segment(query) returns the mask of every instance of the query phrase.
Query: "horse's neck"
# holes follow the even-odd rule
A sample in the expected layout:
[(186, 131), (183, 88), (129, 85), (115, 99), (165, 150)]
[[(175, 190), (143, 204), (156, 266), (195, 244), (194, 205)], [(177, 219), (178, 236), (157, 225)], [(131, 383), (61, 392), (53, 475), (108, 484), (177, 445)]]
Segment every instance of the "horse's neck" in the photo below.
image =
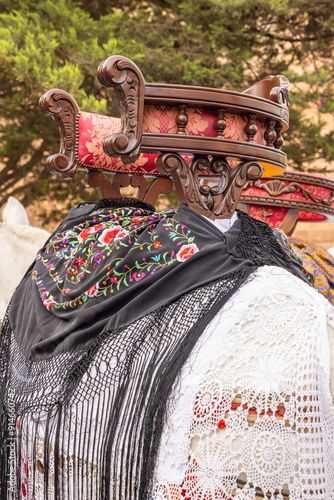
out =
[(18, 239), (24, 244), (38, 245), (42, 245), (50, 235), (47, 231), (37, 228), (31, 226), (16, 224), (9, 224), (2, 222), (0, 225), (0, 236), (1, 240), (4, 238), (13, 238)]

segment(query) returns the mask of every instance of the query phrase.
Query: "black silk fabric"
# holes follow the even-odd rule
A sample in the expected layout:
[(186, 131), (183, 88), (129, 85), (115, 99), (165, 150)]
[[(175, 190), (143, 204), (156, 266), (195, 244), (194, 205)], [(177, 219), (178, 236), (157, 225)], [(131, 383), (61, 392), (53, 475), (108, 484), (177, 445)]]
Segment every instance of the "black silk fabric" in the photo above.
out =
[(233, 271), (251, 268), (254, 264), (251, 260), (237, 256), (234, 249), (241, 227), (241, 220), (236, 221), (232, 228), (223, 235), (216, 227), (185, 205), (181, 205), (179, 209), (155, 213), (135, 208), (102, 208), (94, 209), (94, 205), (87, 205), (72, 210), (47, 243), (39, 252), (34, 266), (21, 283), (12, 300), (9, 314), (10, 322), (18, 343), (24, 355), (33, 359), (38, 359), (87, 346), (105, 329), (112, 330), (119, 329), (163, 305), (170, 303), (195, 288), (228, 275)]

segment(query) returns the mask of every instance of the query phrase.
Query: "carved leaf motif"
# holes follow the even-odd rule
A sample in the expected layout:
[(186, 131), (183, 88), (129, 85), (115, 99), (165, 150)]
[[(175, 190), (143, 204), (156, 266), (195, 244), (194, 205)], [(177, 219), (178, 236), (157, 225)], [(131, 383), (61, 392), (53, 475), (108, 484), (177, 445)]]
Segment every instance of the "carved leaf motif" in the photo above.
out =
[(250, 180), (255, 181), (262, 175), (263, 169), (259, 163), (254, 161), (240, 163), (233, 169), (229, 183), (223, 194), (221, 203), (216, 207), (214, 212), (217, 217), (230, 216), (232, 215), (239, 201), (242, 192), (246, 184)]
[[(242, 163), (235, 167), (231, 173), (230, 168), (227, 161), (223, 159), (215, 159), (210, 162), (208, 158), (195, 156), (189, 166), (186, 163), (181, 156), (175, 153), (166, 153), (161, 155), (157, 158), (156, 165), (157, 169), (162, 173), (172, 174), (173, 178), (180, 201), (188, 205), (198, 212), (208, 217), (212, 216), (221, 217), (231, 217), (236, 207), (243, 189), (247, 182), (256, 180), (263, 174), (263, 169), (259, 163), (254, 161)], [(198, 177), (199, 173), (208, 170), (212, 173), (220, 177), (216, 185), (202, 185)], [(218, 198), (215, 204), (214, 197)]]
[(297, 182), (293, 182), (288, 185), (284, 182), (276, 179), (277, 180), (271, 180), (266, 183), (264, 183), (259, 180), (254, 183), (254, 186), (265, 191), (272, 197), (277, 197), (285, 193), (290, 193), (299, 192), (303, 195), (305, 199), (309, 199), (316, 203), (320, 203), (331, 207), (331, 203), (334, 199), (334, 192), (331, 191), (329, 198), (324, 200), (323, 196), (316, 197), (313, 193)]
[(279, 180), (274, 179), (276, 180), (271, 180), (266, 183), (264, 183), (259, 180), (254, 183), (254, 186), (261, 189), (265, 190), (269, 195), (275, 197), (280, 195), (284, 193), (292, 192), (287, 185), (287, 184)]

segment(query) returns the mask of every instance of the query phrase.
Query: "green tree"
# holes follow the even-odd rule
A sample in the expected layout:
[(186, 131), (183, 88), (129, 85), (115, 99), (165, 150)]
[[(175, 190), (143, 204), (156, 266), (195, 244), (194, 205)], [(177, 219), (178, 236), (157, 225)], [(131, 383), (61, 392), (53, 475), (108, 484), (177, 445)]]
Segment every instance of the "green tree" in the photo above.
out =
[[(269, 74), (285, 74), (294, 85), (290, 101), (290, 130), (285, 136), (285, 149), (289, 158), (289, 167), (308, 170), (315, 160), (319, 160), (324, 172), (334, 158), (333, 131), (328, 125), (328, 117), (333, 114), (334, 102), (333, 92), (334, 82), (333, 54), (334, 44), (334, 16), (331, 1), (290, 0), (148, 0), (140, 2), (129, 0), (119, 2), (115, 0), (13, 0), (9, 9), (7, 0), (0, 0), (0, 107), (1, 113), (0, 136), (3, 167), (0, 172), (0, 205), (11, 194), (17, 193), (25, 204), (45, 196), (48, 189), (54, 197), (71, 202), (89, 198), (93, 195), (82, 191), (82, 185), (76, 182), (66, 183), (46, 172), (43, 167), (46, 155), (57, 151), (57, 130), (52, 120), (40, 113), (37, 103), (40, 95), (51, 87), (62, 88), (73, 95), (82, 109), (102, 113), (113, 110), (112, 93), (103, 91), (96, 78), (96, 69), (100, 61), (112, 54), (119, 53), (132, 59), (141, 69), (147, 81), (200, 85), (240, 90)], [(55, 217), (61, 218), (64, 214), (60, 211)]]

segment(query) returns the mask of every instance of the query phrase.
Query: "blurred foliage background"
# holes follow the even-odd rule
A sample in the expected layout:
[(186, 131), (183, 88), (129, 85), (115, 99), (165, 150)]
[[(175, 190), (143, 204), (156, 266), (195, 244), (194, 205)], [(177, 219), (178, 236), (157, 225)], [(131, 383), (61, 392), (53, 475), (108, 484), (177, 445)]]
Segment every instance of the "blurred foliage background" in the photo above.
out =
[(65, 181), (48, 173), (44, 167), (45, 157), (58, 151), (59, 134), (55, 122), (41, 113), (38, 106), (38, 99), (47, 90), (54, 87), (61, 88), (72, 94), (82, 110), (103, 114), (116, 112), (112, 91), (105, 91), (97, 81), (96, 70), (102, 60), (113, 54), (121, 54), (133, 60), (141, 69), (147, 81), (199, 85), (238, 90), (242, 90), (269, 74), (285, 74), (292, 84), (290, 100), (290, 129), (285, 135), (284, 149), (289, 159), (289, 168), (322, 173), (332, 171), (334, 158), (333, 128), (334, 92), (334, 12), (332, 0), (167, 0), (125, 1), (105, 0), (0, 0), (0, 206), (13, 194), (26, 206), (33, 208), (40, 225), (51, 228), (64, 217), (70, 207), (83, 201), (96, 199), (96, 194), (85, 189), (79, 180)]

